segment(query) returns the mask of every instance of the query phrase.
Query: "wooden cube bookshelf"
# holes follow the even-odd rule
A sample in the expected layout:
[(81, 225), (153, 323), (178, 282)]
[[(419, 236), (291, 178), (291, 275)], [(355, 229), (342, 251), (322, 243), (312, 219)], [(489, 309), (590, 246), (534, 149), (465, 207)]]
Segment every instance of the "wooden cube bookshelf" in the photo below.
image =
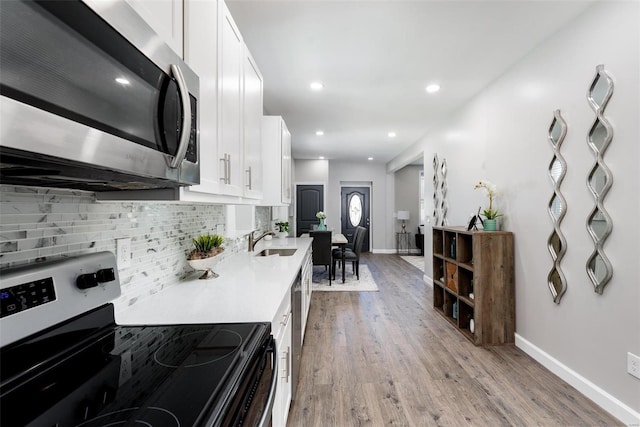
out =
[[(433, 227), (432, 251), (433, 273), (433, 307), (476, 345), (490, 345), (513, 344), (515, 332), (515, 284), (514, 261), (514, 241), (512, 232), (497, 231), (493, 232), (479, 231), (467, 231), (465, 227)], [(471, 331), (471, 318), (474, 322), (474, 332)]]

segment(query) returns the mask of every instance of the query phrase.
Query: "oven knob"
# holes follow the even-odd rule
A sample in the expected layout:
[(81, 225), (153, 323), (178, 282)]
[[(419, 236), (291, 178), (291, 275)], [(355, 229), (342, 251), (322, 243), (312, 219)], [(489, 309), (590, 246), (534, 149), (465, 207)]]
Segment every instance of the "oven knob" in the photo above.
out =
[(76, 280), (76, 284), (78, 288), (82, 289), (86, 289), (98, 286), (98, 281), (96, 273), (89, 273), (87, 274), (83, 274), (79, 276)]
[(104, 269), (98, 270), (96, 274), (98, 282), (103, 283), (113, 281), (115, 280), (115, 273), (113, 268), (108, 268)]

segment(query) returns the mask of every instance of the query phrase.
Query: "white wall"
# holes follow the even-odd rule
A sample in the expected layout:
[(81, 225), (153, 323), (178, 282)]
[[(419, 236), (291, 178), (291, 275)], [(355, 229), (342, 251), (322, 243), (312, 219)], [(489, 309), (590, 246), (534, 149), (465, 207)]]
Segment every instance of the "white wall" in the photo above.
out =
[(329, 160), (309, 160), (297, 159), (294, 160), (296, 172), (295, 179), (295, 184), (308, 184), (312, 183), (317, 184), (327, 184), (329, 172)]
[[(569, 25), (536, 48), (460, 111), (387, 165), (388, 170), (395, 170), (404, 161), (424, 151), (425, 177), (430, 181), (434, 153), (448, 161), (449, 223), (461, 225), (478, 206), (488, 204), (482, 192), (472, 190), (476, 180), (485, 179), (495, 182), (500, 193), (496, 206), (505, 213), (503, 227), (514, 232), (516, 245), (516, 321), (518, 344), (608, 410), (629, 424), (640, 422), (640, 381), (626, 373), (626, 353), (640, 354), (640, 238), (637, 220), (640, 216), (640, 109), (640, 2), (609, 1), (596, 3)], [(615, 89), (605, 114), (615, 128), (613, 140), (604, 157), (614, 176), (613, 186), (603, 203), (613, 219), (613, 230), (604, 248), (613, 265), (614, 274), (603, 295), (596, 294), (585, 270), (586, 261), (594, 248), (584, 224), (594, 202), (586, 186), (586, 177), (595, 160), (586, 142), (586, 137), (595, 117), (586, 100), (586, 94), (598, 64), (603, 64), (615, 81)], [(569, 206), (561, 228), (567, 240), (567, 252), (561, 266), (568, 281), (568, 289), (559, 305), (554, 304), (547, 286), (547, 275), (553, 263), (547, 249), (547, 239), (553, 229), (547, 210), (553, 187), (546, 172), (553, 154), (546, 136), (556, 108), (560, 109), (568, 124), (568, 132), (561, 151), (568, 164), (568, 171), (561, 188)], [(432, 186), (427, 184), (427, 213), (432, 212)]]

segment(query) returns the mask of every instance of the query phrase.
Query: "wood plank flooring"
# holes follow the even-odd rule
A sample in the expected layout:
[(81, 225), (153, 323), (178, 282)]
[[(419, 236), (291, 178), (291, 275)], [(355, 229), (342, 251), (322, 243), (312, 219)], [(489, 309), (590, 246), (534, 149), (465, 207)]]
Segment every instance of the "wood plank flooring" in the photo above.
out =
[(314, 292), (302, 356), (297, 394), (290, 411), (288, 426), (378, 426), (387, 425), (410, 426), (506, 426), (511, 425), (570, 426), (623, 425), (617, 420), (514, 346), (476, 347), (459, 333), (432, 309), (432, 289), (422, 281), (422, 272), (395, 255), (363, 254), (362, 262), (368, 265), (379, 288), (379, 292)]

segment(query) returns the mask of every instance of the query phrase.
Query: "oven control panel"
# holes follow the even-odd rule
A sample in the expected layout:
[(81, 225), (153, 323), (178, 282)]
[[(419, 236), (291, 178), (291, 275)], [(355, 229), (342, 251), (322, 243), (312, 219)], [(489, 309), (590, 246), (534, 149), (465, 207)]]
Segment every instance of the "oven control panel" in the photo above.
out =
[(34, 281), (3, 289), (0, 290), (0, 318), (31, 308), (54, 301), (56, 298), (52, 276), (44, 279)]
[(2, 320), (2, 332), (0, 336), (0, 347), (3, 347), (28, 336), (113, 301), (120, 296), (120, 283), (115, 256), (112, 252), (103, 251), (56, 259), (19, 266), (0, 271), (0, 316)]

